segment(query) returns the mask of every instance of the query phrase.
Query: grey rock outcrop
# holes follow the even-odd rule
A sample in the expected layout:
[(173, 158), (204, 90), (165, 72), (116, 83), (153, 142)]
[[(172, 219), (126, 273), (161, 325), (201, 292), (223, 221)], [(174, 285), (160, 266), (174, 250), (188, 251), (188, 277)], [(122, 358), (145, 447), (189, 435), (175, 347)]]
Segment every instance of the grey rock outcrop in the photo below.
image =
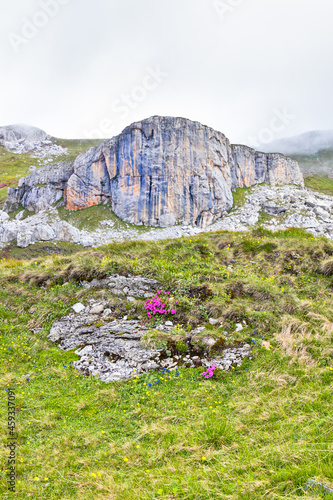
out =
[[(150, 349), (142, 347), (141, 342), (143, 334), (149, 329), (137, 320), (117, 319), (110, 318), (111, 310), (107, 308), (107, 303), (97, 303), (91, 300), (83, 311), (81, 306), (79, 314), (71, 313), (57, 321), (53, 325), (48, 336), (49, 340), (57, 343), (61, 349), (66, 351), (76, 349), (75, 353), (81, 358), (73, 363), (76, 369), (86, 375), (90, 373), (98, 375), (101, 380), (107, 382), (118, 380), (127, 380), (144, 373), (155, 370), (166, 369), (173, 370), (178, 367), (183, 366), (191, 367), (200, 366), (207, 367), (213, 364), (224, 370), (228, 370), (233, 366), (239, 366), (244, 358), (249, 356), (251, 352), (251, 346), (247, 344), (240, 347), (232, 347), (224, 350), (221, 356), (217, 356), (210, 360), (208, 355), (202, 357), (186, 355), (167, 356), (164, 348), (158, 349)], [(159, 330), (168, 333), (174, 328), (166, 323), (158, 326)], [(195, 335), (205, 329), (200, 327), (190, 332)]]
[(65, 194), (66, 208), (73, 210), (92, 206), (109, 200), (116, 215), (126, 222), (154, 226), (169, 226), (179, 222), (186, 221), (199, 227), (207, 226), (226, 214), (233, 204), (232, 191), (238, 187), (247, 187), (260, 183), (267, 182), (273, 185), (291, 183), (305, 185), (297, 162), (278, 154), (270, 154), (260, 153), (246, 146), (232, 146), (229, 141), (223, 134), (201, 124), (183, 118), (163, 117), (155, 116), (145, 120), (132, 124), (119, 135), (84, 153), (77, 157), (74, 163), (74, 174), (69, 178)]
[(63, 161), (37, 169), (28, 176), (19, 180), (18, 188), (8, 188), (6, 202), (4, 208), (7, 212), (18, 209), (20, 203), (25, 208), (30, 211), (38, 212), (46, 209), (51, 205), (57, 202), (63, 198), (67, 182), (74, 170), (72, 162)]
[(18, 188), (9, 190), (5, 207), (7, 211), (17, 208), (19, 204), (31, 211), (44, 210), (64, 197), (64, 202), (68, 210), (74, 210), (110, 202), (115, 213), (120, 219), (133, 224), (167, 227), (183, 222), (202, 228), (225, 216), (233, 204), (232, 191), (240, 187), (247, 187), (265, 182), (272, 185), (293, 183), (303, 186), (304, 182), (297, 163), (279, 154), (267, 154), (258, 152), (246, 146), (232, 145), (223, 134), (199, 123), (182, 118), (155, 116), (141, 122), (134, 123), (125, 129), (121, 134), (78, 156), (73, 165), (69, 162), (64, 162), (39, 169), (20, 181)]
[(9, 151), (16, 154), (28, 153), (32, 156), (38, 158), (47, 158), (54, 155), (56, 156), (60, 155), (67, 154), (67, 149), (53, 143), (50, 136), (41, 129), (27, 125), (17, 124), (8, 126), (0, 127), (0, 145), (4, 147)]
[(0, 127), (0, 144), (10, 151), (15, 152), (18, 148), (20, 152), (27, 152), (34, 149), (34, 143), (40, 143), (49, 139), (49, 136), (42, 130), (38, 128), (26, 125), (18, 124), (8, 126)]
[(134, 276), (126, 277), (115, 274), (105, 279), (100, 279), (102, 280), (95, 279), (90, 282), (83, 281), (82, 284), (85, 288), (102, 288), (107, 289), (116, 295), (125, 295), (128, 297), (132, 297), (136, 298), (140, 297), (147, 298), (151, 297), (161, 287), (161, 283), (156, 280), (147, 278), (143, 278), (140, 276)]

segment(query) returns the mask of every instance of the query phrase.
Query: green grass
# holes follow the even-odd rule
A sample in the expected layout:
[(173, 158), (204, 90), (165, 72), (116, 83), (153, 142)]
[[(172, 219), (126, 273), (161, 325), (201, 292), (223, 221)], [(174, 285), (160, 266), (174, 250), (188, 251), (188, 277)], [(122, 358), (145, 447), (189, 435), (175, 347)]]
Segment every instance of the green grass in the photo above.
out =
[(331, 179), (327, 177), (320, 177), (315, 176), (311, 177), (305, 177), (305, 186), (315, 191), (332, 196), (333, 196), (333, 179)]
[[(115, 243), (95, 250), (82, 250), (74, 254), (41, 256), (29, 261), (5, 259), (0, 262), (0, 360), (2, 399), (0, 417), (2, 442), (7, 443), (6, 389), (13, 388), (16, 394), (17, 420), (17, 489), (15, 495), (8, 492), (5, 479), (8, 448), (1, 447), (0, 489), (2, 498), (57, 500), (86, 499), (193, 499), (257, 500), (295, 498), (323, 498), (318, 494), (303, 491), (303, 486), (310, 477), (330, 486), (333, 482), (333, 435), (332, 412), (333, 356), (333, 244), (323, 238), (318, 239), (303, 230), (295, 229), (273, 233), (260, 227), (246, 234), (219, 232), (168, 241)], [(133, 317), (144, 314), (143, 299), (131, 304), (122, 303), (107, 291), (86, 290), (78, 285), (79, 279), (107, 276), (113, 272), (158, 278), (178, 299), (174, 322), (186, 328), (207, 324), (209, 316), (217, 318), (229, 333), (230, 342), (247, 341), (253, 344), (253, 359), (228, 372), (217, 372), (212, 379), (204, 380), (201, 375), (202, 369), (180, 369), (180, 375), (153, 373), (125, 382), (104, 383), (95, 378), (77, 374), (70, 364), (78, 357), (72, 352), (63, 352), (46, 338), (53, 321), (69, 313), (71, 304), (91, 297), (109, 299), (114, 318), (130, 313)], [(211, 290), (205, 300), (198, 300), (196, 290), (204, 286)], [(248, 326), (235, 334), (235, 323), (245, 321)], [(215, 327), (208, 333), (218, 337), (221, 331)], [(233, 269), (227, 269), (233, 259)]]
[(17, 245), (12, 243), (7, 245), (4, 249), (0, 249), (0, 261), (5, 258), (20, 260), (36, 259), (38, 257), (42, 257), (53, 254), (58, 255), (70, 255), (82, 251), (82, 247), (79, 245), (74, 243), (62, 242), (57, 241), (56, 243), (50, 242), (38, 242), (33, 245), (29, 245), (27, 248), (23, 248), (17, 247)]
[(135, 229), (136, 232), (141, 233), (149, 232), (151, 228), (144, 226), (138, 226), (125, 222), (115, 215), (110, 206), (98, 205), (75, 211), (69, 211), (62, 207), (58, 209), (59, 217), (80, 230), (93, 231), (97, 228), (101, 229), (109, 227), (101, 225), (100, 222), (107, 220), (113, 223), (112, 229), (117, 230), (126, 230)]
[(246, 195), (250, 193), (252, 189), (251, 187), (249, 188), (239, 188), (232, 192), (233, 200), (233, 209), (241, 208), (245, 203), (246, 199)]

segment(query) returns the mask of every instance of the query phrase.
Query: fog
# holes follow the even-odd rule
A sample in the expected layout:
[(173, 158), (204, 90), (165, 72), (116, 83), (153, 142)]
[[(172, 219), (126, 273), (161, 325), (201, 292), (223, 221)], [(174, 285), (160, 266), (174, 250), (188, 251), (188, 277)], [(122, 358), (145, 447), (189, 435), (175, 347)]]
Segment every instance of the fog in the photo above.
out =
[(333, 37), (332, 23), (333, 3), (328, 0), (161, 0), (118, 0), (17, 0), (3, 3), (0, 23), (2, 72), (0, 84), (0, 125), (24, 123), (40, 127), (53, 136), (67, 138), (109, 137), (118, 133), (130, 123), (155, 115), (183, 116), (210, 126), (225, 133), (233, 143), (245, 143), (253, 146), (266, 144), (281, 137), (291, 136), (311, 130), (333, 129), (332, 73), (331, 56)]

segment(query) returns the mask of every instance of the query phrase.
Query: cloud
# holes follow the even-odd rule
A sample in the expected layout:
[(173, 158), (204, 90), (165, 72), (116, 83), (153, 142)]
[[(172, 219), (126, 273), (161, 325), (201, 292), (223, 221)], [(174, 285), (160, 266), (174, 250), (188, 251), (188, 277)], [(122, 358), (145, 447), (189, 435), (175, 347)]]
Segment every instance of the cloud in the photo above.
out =
[[(17, 0), (3, 5), (0, 23), (2, 72), (0, 98), (1, 124), (26, 123), (40, 127), (53, 135), (63, 137), (84, 137), (86, 131), (100, 129), (100, 122), (111, 120), (116, 134), (131, 122), (156, 114), (182, 116), (202, 122), (223, 132), (234, 142), (246, 142), (269, 126), (276, 110), (285, 108), (295, 117), (284, 130), (274, 133), (274, 139), (316, 129), (332, 129), (333, 102), (331, 98), (332, 67), (330, 63), (333, 34), (330, 26), (333, 12), (333, 4), (324, 0), (220, 0), (218, 4), (212, 0), (140, 0), (108, 0)], [(148, 68), (158, 67), (169, 75), (140, 101), (136, 101), (125, 119), (113, 110), (113, 103), (142, 85)], [(30, 37), (15, 46), (13, 35), (20, 37), (27, 35), (30, 22)]]

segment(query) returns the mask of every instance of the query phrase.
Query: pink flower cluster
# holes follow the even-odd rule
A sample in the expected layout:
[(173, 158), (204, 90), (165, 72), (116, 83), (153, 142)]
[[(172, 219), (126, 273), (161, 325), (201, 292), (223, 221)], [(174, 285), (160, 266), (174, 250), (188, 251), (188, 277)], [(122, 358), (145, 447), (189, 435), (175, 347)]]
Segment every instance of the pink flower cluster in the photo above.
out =
[(207, 379), (212, 377), (214, 373), (214, 371), (217, 367), (218, 366), (214, 365), (210, 368), (208, 368), (208, 372), (203, 372), (202, 375)]
[[(162, 292), (166, 295), (170, 295), (170, 291), (165, 292), (165, 291), (158, 290), (156, 295), (151, 299), (149, 299), (145, 302), (144, 307), (148, 310), (147, 314), (148, 318), (150, 318), (157, 313), (164, 314), (169, 314), (167, 313), (175, 314), (176, 311), (173, 309), (166, 309), (166, 303), (165, 305), (159, 296)], [(169, 298), (166, 300), (170, 300)]]

